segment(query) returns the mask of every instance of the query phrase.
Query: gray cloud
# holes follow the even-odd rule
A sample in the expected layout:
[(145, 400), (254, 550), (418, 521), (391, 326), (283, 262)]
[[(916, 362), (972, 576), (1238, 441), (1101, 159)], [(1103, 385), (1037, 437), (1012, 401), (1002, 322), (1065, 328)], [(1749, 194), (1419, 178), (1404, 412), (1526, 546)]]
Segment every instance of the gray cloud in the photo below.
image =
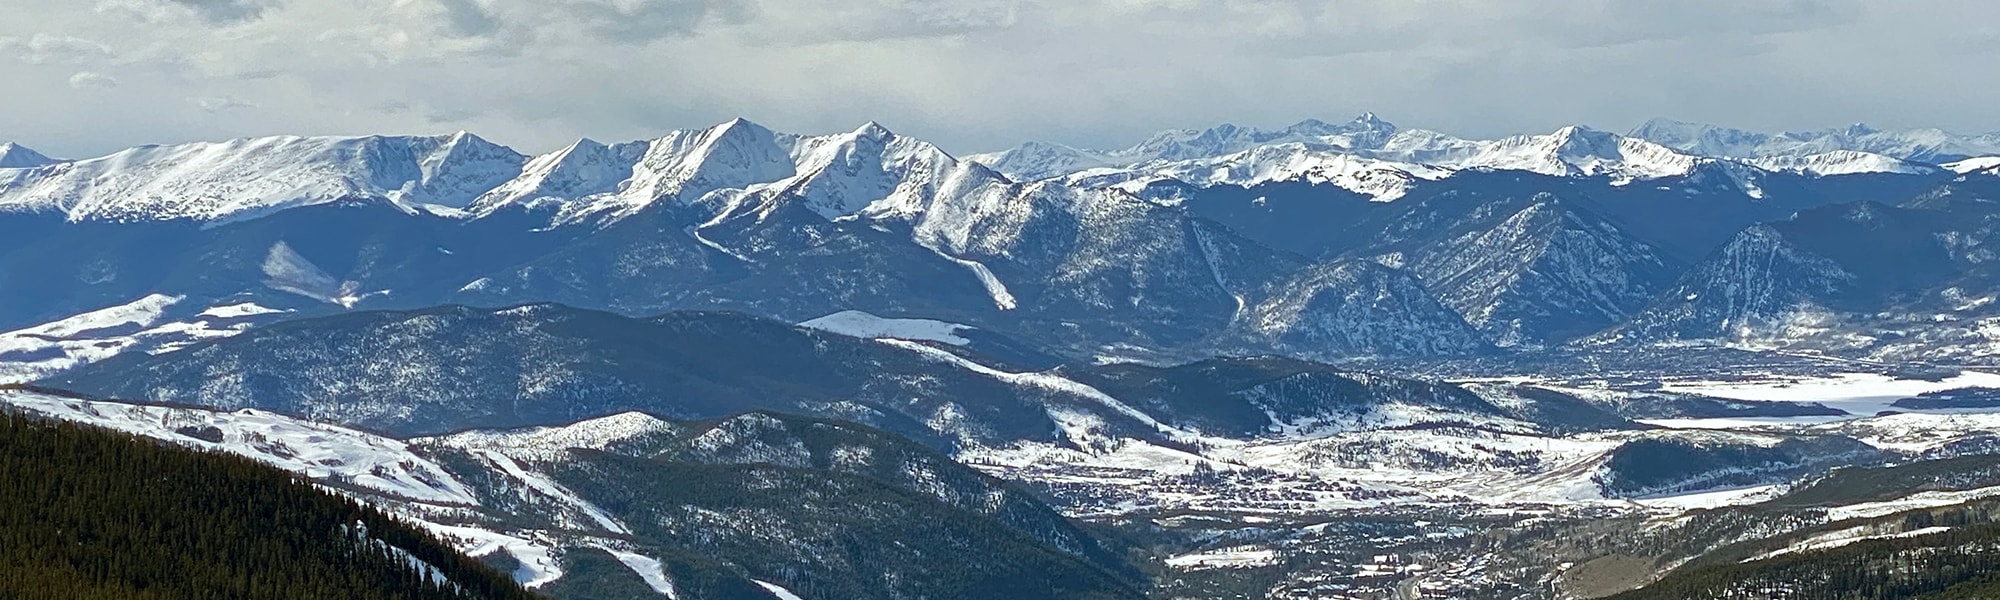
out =
[(13, 56), (19, 60), (35, 65), (54, 64), (83, 64), (109, 58), (114, 54), (108, 46), (89, 39), (78, 37), (37, 33), (26, 39), (0, 37), (0, 52)]
[(629, 43), (643, 42), (690, 35), (712, 18), (730, 22), (739, 22), (749, 16), (749, 6), (741, 0), (570, 0), (566, 5), (585, 28), (610, 41)]
[[(282, 133), (371, 133), (473, 130), (528, 151), (550, 150), (581, 136), (631, 140), (744, 115), (779, 129), (812, 132), (846, 130), (871, 119), (964, 153), (1041, 139), (1091, 146), (1123, 146), (1159, 129), (1230, 123), (1267, 126), (1374, 111), (1403, 125), (1476, 136), (1545, 131), (1573, 122), (1620, 130), (1656, 115), (1770, 130), (1815, 128), (1861, 121), (1887, 127), (1935, 126), (1968, 131), (2000, 130), (2000, 116), (1989, 105), (2000, 89), (1984, 77), (2000, 27), (2000, 4), (1981, 0), (1929, 0), (1891, 5), (1868, 0), (1160, 0), (95, 0), (33, 3), (0, 24), (0, 77), (26, 91), (0, 96), (12, 135), (54, 152), (83, 156), (135, 143)], [(117, 73), (118, 87), (76, 89), (67, 80), (80, 71)], [(208, 99), (161, 105), (159, 97)]]
[(247, 100), (230, 96), (187, 97), (188, 102), (206, 112), (215, 113), (243, 109), (256, 108), (257, 105)]
[(502, 26), (500, 19), (478, 3), (472, 0), (436, 0), (443, 11), (448, 30), (455, 35), (464, 36), (474, 36), (491, 35), (499, 31)]
[(224, 24), (241, 22), (259, 18), (271, 5), (271, 0), (164, 0), (191, 9), (202, 19), (211, 23)]

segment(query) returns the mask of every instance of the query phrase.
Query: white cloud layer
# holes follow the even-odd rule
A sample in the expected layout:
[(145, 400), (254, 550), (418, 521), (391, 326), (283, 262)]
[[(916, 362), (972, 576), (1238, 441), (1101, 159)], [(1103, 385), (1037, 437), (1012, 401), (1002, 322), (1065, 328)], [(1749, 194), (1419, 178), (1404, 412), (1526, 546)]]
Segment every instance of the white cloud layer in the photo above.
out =
[(119, 83), (117, 79), (100, 73), (86, 71), (82, 71), (73, 74), (68, 80), (70, 87), (78, 89), (102, 89), (116, 87)]
[(745, 116), (783, 130), (844, 131), (870, 118), (961, 152), (994, 149), (1033, 138), (1093, 146), (1121, 146), (1155, 129), (1216, 124), (1280, 125), (1308, 117), (1338, 119), (1371, 110), (1404, 124), (1475, 136), (1545, 130), (1576, 122), (1620, 130), (1655, 115), (1766, 129), (1818, 128), (1865, 120), (1878, 126), (2000, 131), (1989, 67), (2000, 44), (2000, 4), (1984, 0), (1675, 0), (702, 0), (0, 0), (10, 17), (0, 21), (0, 72), (11, 92), (0, 96), (0, 137), (64, 155), (90, 155), (133, 144), (283, 133), (418, 133), (469, 129), (529, 152), (552, 149), (580, 136), (623, 140)]

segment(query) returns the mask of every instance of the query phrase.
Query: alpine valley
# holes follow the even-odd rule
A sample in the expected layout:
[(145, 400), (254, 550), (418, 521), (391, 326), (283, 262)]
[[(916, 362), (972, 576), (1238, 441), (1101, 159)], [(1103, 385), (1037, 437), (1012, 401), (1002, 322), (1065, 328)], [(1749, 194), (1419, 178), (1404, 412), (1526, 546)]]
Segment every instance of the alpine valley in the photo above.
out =
[(535, 592), (555, 599), (1158, 599), (1985, 598), (2000, 586), (2000, 135), (1841, 128), (1768, 134), (1656, 118), (1625, 135), (1580, 126), (1486, 141), (1398, 127), (1371, 114), (1346, 122), (1166, 131), (1126, 149), (1086, 149), (1036, 141), (996, 153), (957, 155), (873, 123), (832, 135), (781, 134), (744, 119), (624, 144), (586, 140), (534, 157), (474, 136), (273, 137), (128, 149), (69, 161), (0, 144), (0, 408), (15, 422), (74, 422), (162, 445), (249, 457), (405, 523)]

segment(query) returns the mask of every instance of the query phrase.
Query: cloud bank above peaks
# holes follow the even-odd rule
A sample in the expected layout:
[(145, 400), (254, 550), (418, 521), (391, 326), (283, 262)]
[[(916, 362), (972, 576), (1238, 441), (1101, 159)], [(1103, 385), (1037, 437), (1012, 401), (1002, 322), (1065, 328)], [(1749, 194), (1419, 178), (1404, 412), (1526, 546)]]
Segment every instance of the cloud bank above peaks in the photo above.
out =
[(99, 0), (25, 4), (0, 25), (0, 72), (16, 90), (0, 97), (0, 113), (15, 116), (0, 135), (60, 154), (86, 156), (133, 144), (283, 133), (419, 133), (468, 129), (530, 152), (554, 149), (578, 137), (631, 140), (744, 115), (777, 128), (809, 132), (840, 131), (872, 119), (964, 154), (1041, 138), (1082, 146), (1121, 147), (1159, 129), (1229, 122), (1267, 126), (1376, 110), (1403, 124), (1474, 136), (1550, 130), (1572, 122), (1619, 130), (1660, 115), (1759, 129), (1810, 129), (1862, 120), (1889, 127), (1933, 126), (1978, 131), (2000, 129), (2000, 116), (1986, 105), (1998, 85), (1979, 77), (2000, 39), (1998, 4), (1973, 0), (1927, 0), (1890, 6), (1863, 0), (1689, 0), (1667, 4), (1604, 0), (929, 0)]

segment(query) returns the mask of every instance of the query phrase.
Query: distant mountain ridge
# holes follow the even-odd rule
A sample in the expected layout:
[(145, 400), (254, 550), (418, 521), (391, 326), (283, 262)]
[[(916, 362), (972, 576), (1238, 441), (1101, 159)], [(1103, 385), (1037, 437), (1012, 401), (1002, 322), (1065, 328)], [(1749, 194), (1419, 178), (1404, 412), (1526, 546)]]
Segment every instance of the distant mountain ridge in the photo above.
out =
[(1741, 158), (1810, 157), (1842, 152), (1858, 152), (1890, 157), (1901, 160), (1934, 165), (1975, 157), (2000, 154), (2000, 132), (1966, 135), (1933, 128), (1898, 131), (1879, 130), (1859, 123), (1845, 127), (1803, 132), (1763, 133), (1712, 125), (1657, 118), (1638, 126), (1628, 135), (1654, 142), (1680, 151), (1707, 156)]
[[(1006, 157), (966, 160), (871, 122), (849, 132), (814, 136), (779, 133), (743, 119), (619, 145), (587, 141), (531, 158), (465, 133), (431, 137), (271, 138), (136, 148), (97, 158), (0, 169), (1, 330), (24, 330), (155, 296), (184, 298), (187, 312), (245, 303), (299, 317), (355, 309), (409, 309), (448, 303), (494, 306), (550, 301), (635, 315), (692, 309), (737, 310), (798, 322), (848, 310), (967, 324), (1031, 340), (1070, 356), (1177, 362), (1224, 354), (1280, 353), (1312, 359), (1470, 354), (1568, 343), (1623, 323), (1676, 278), (1749, 227), (1817, 207), (1855, 202), (1901, 202), (1951, 183), (1973, 191), (1995, 175), (1975, 158), (1946, 169), (1857, 150), (1757, 159), (1701, 157), (1642, 139), (1581, 127), (1483, 142), (1407, 129), (1368, 115), (1346, 123), (1306, 121), (1275, 132), (1231, 126), (1164, 133), (1128, 150), (1095, 154), (1092, 165), (1046, 179), (1007, 175)], [(1563, 199), (1512, 220), (1494, 211), (1525, 209), (1543, 196)], [(1496, 252), (1486, 263), (1445, 259)]]

